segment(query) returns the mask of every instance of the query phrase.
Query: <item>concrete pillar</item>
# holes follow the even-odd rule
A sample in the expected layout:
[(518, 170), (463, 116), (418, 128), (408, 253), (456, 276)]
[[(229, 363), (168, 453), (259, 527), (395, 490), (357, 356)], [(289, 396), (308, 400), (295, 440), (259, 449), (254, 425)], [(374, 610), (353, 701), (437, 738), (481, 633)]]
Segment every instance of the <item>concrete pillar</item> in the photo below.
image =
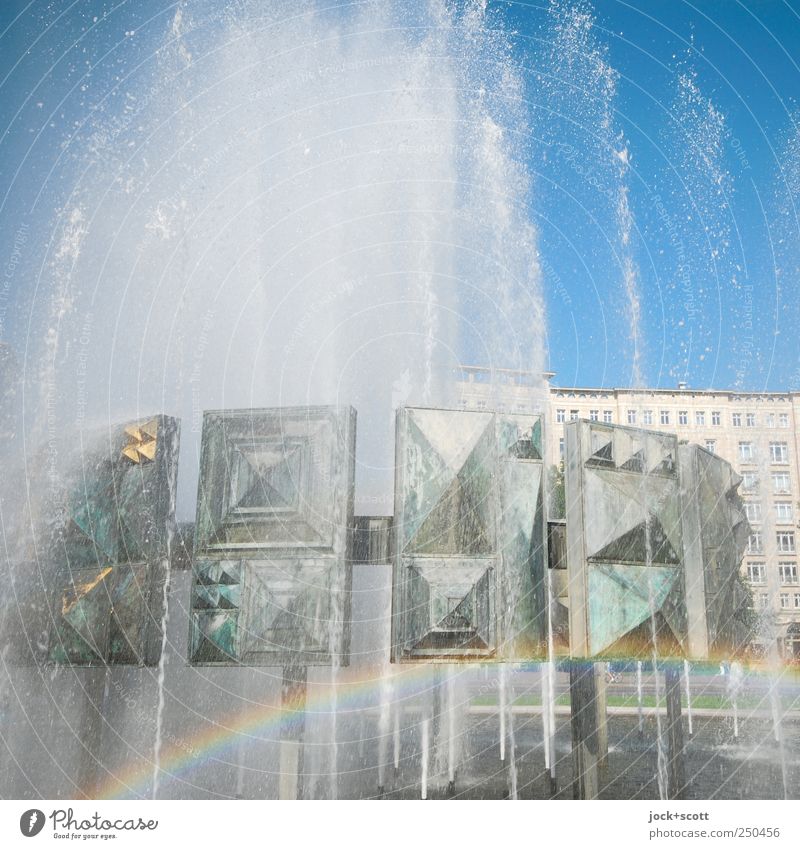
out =
[(303, 794), (302, 780), (303, 766), (303, 741), (305, 729), (305, 714), (307, 683), (307, 669), (303, 667), (285, 667), (283, 671), (281, 698), (281, 730), (280, 753), (279, 799), (292, 800), (301, 799)]
[(608, 765), (608, 733), (607, 710), (607, 663), (603, 662), (594, 663), (596, 696), (595, 700), (598, 746), (598, 768), (605, 770)]
[(65, 676), (73, 675), (82, 703), (80, 722), (78, 726), (78, 737), (80, 749), (77, 779), (78, 792), (92, 798), (97, 788), (100, 772), (105, 706), (107, 694), (109, 670), (105, 667), (83, 668), (59, 669), (59, 673)]
[(681, 706), (681, 679), (679, 666), (668, 665), (665, 670), (666, 702), (667, 715), (666, 722), (667, 748), (667, 794), (669, 799), (680, 799), (684, 797), (685, 789), (684, 742), (683, 736)]
[(590, 662), (572, 661), (570, 665), (570, 687), (571, 721), (574, 778), (573, 783), (573, 796), (577, 799), (596, 799), (599, 795), (599, 738), (597, 724), (597, 691), (594, 664)]

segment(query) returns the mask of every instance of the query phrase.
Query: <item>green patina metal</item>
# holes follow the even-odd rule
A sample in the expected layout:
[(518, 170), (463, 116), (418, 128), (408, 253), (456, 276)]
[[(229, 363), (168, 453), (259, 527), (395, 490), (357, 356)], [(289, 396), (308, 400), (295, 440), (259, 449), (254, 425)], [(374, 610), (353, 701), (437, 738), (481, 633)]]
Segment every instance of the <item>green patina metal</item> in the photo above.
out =
[(544, 595), (545, 529), (543, 504), (541, 419), (536, 416), (516, 416), (497, 413), (415, 408), (407, 408), (398, 412), (395, 505), (396, 540), (393, 585), (393, 659), (397, 661), (430, 661), (456, 659), (509, 659), (537, 656), (543, 649), (545, 620)]
[[(56, 579), (52, 599), (52, 630), (46, 659), (57, 664), (94, 665), (117, 664), (156, 664), (160, 653), (164, 582), (167, 576), (171, 537), (174, 527), (174, 496), (177, 471), (179, 422), (164, 415), (143, 422), (120, 425), (104, 433), (82, 438), (82, 452), (74, 463), (63, 470), (60, 487), (47, 508), (62, 520), (48, 525), (46, 537)], [(145, 426), (157, 436), (134, 437)], [(148, 447), (145, 454), (136, 449), (146, 440)]]
[(301, 666), (346, 663), (349, 643), (349, 617), (353, 515), (355, 413), (351, 408), (308, 407), (209, 412), (205, 414), (195, 537), (190, 658), (193, 663)]

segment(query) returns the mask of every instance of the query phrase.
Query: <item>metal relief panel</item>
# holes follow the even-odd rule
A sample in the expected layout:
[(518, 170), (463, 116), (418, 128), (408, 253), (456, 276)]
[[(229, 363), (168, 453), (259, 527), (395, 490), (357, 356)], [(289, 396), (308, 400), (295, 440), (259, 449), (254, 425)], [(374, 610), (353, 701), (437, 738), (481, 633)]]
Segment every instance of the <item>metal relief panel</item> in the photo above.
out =
[(569, 588), (570, 643), (572, 656), (585, 657), (624, 655), (633, 656), (650, 650), (654, 625), (660, 655), (679, 654), (685, 642), (686, 626), (682, 564), (683, 552), (680, 497), (677, 472), (677, 439), (670, 435), (590, 422), (572, 422), (566, 428), (567, 553)]
[(174, 498), (177, 469), (179, 421), (169, 417), (161, 416), (120, 426), (91, 440), (84, 439), (81, 460), (65, 471), (63, 492), (49, 510), (60, 518), (50, 535), (50, 556), (57, 566), (52, 609), (53, 625), (48, 653), (50, 662), (85, 665), (104, 664), (157, 664), (160, 652), (164, 586), (174, 524)]
[(750, 528), (738, 490), (741, 479), (726, 461), (696, 445), (680, 446), (680, 472), (684, 506), (683, 515), (686, 561), (687, 606), (689, 613), (689, 652), (692, 657), (701, 658), (718, 655), (728, 655), (738, 644), (736, 613), (740, 601), (737, 597), (736, 581)]
[[(543, 538), (536, 518), (541, 512), (541, 424), (537, 417), (500, 417), (493, 413), (407, 408), (398, 412), (395, 500), (395, 550), (393, 592), (393, 660), (482, 659), (511, 655), (530, 635), (532, 616), (525, 614), (533, 604), (532, 560), (543, 552)], [(509, 612), (500, 617), (500, 608)]]
[(544, 474), (541, 418), (531, 416), (498, 414), (496, 418), (499, 468), (496, 477), (499, 489), (498, 548), (500, 559), (500, 580), (503, 593), (502, 640), (501, 655), (510, 658), (530, 658), (544, 655), (546, 651), (546, 577), (547, 559), (544, 499)]
[(325, 665), (335, 657), (345, 663), (349, 641), (349, 607), (353, 512), (355, 412), (350, 408), (312, 407), (210, 412), (205, 414), (195, 542), (195, 578), (191, 656), (193, 663), (240, 663), (250, 665)]

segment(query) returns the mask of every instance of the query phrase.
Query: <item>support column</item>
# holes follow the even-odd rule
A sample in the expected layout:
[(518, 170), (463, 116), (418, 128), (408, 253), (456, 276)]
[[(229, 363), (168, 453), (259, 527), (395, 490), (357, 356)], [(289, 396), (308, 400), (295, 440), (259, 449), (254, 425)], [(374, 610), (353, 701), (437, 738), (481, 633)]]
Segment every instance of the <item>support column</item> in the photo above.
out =
[(83, 691), (78, 697), (82, 703), (78, 738), (81, 748), (79, 756), (77, 785), (80, 793), (86, 794), (91, 799), (97, 785), (100, 773), (99, 768), (102, 755), (102, 744), (105, 708), (110, 670), (105, 667), (87, 668), (59, 669), (59, 673), (65, 677), (73, 676), (75, 686)]
[(307, 684), (307, 669), (303, 667), (285, 667), (283, 671), (281, 698), (280, 770), (279, 781), (279, 800), (292, 800), (301, 799), (303, 794), (302, 780), (303, 766), (303, 744), (305, 728), (305, 715)]
[(680, 671), (678, 667), (670, 664), (665, 670), (666, 704), (667, 716), (666, 720), (667, 750), (667, 795), (669, 799), (680, 799), (684, 797), (685, 787), (684, 745), (682, 722), (681, 705), (681, 688)]
[(596, 696), (595, 700), (596, 712), (596, 720), (598, 743), (598, 766), (602, 771), (608, 767), (608, 734), (607, 711), (607, 662), (602, 662), (594, 663)]
[(573, 796), (577, 799), (597, 799), (599, 794), (599, 761), (595, 671), (593, 662), (571, 661), (570, 666), (570, 687), (571, 721), (574, 778), (573, 783)]

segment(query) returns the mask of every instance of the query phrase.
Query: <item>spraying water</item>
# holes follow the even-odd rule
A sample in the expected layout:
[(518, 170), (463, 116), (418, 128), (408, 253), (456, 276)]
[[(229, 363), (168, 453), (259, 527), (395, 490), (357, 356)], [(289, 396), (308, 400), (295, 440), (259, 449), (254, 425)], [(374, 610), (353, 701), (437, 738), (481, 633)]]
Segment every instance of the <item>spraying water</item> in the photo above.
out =
[(737, 662), (732, 662), (729, 667), (728, 681), (729, 695), (732, 704), (734, 728), (734, 738), (738, 740), (739, 734), (738, 699), (742, 684), (743, 678), (743, 673), (741, 665)]
[(552, 577), (549, 567), (546, 571), (547, 597), (547, 663), (543, 665), (544, 672), (543, 687), (543, 724), (545, 728), (545, 735), (546, 765), (549, 769), (551, 785), (551, 790), (555, 790), (556, 782), (556, 762), (555, 741), (556, 737), (555, 690), (556, 667), (555, 658), (555, 644), (553, 628), (553, 598)]
[(427, 716), (422, 719), (420, 728), (421, 740), (421, 799), (427, 800), (430, 753), (430, 720)]
[(395, 771), (399, 770), (400, 762), (400, 729), (401, 709), (400, 705), (396, 705), (394, 711), (393, 744), (393, 762)]
[[(671, 165), (677, 172), (679, 184), (661, 187), (662, 192), (669, 197), (669, 212), (659, 199), (661, 229), (669, 235), (674, 267), (673, 274), (681, 293), (681, 311), (674, 322), (686, 335), (680, 343), (685, 366), (675, 377), (682, 379), (702, 368), (712, 350), (720, 351), (721, 344), (715, 337), (722, 327), (734, 346), (738, 345), (737, 322), (745, 319), (734, 314), (718, 317), (720, 308), (719, 292), (735, 293), (737, 304), (741, 299), (741, 290), (746, 281), (743, 263), (737, 262), (731, 251), (731, 232), (735, 226), (731, 206), (734, 186), (725, 159), (726, 139), (730, 134), (725, 115), (708, 95), (702, 91), (699, 76), (692, 64), (695, 48), (691, 44), (684, 59), (676, 67), (674, 95), (670, 111), (671, 123), (663, 132), (664, 142), (671, 154)], [(711, 374), (716, 373), (718, 362), (709, 363)], [(746, 378), (741, 369), (736, 375), (737, 383)]]
[(509, 761), (508, 765), (509, 773), (509, 795), (512, 800), (518, 800), (518, 775), (516, 759), (516, 741), (513, 708), (515, 700), (514, 691), (514, 682), (513, 675), (509, 675), (507, 683), (508, 689), (508, 695), (506, 699), (508, 714), (508, 729)]
[(161, 654), (159, 660), (157, 676), (157, 692), (156, 725), (154, 744), (153, 765), (153, 775), (152, 798), (157, 800), (160, 774), (160, 757), (162, 742), (162, 730), (165, 699), (164, 689), (165, 671), (167, 652), (167, 630), (169, 610), (168, 606), (169, 576), (169, 561), (167, 561), (167, 576), (163, 588), (163, 609)]
[(636, 666), (636, 678), (637, 700), (638, 731), (640, 736), (643, 735), (643, 692), (642, 669), (642, 661), (637, 661)]
[(447, 670), (447, 690), (448, 694), (447, 713), (447, 745), (448, 755), (447, 759), (448, 787), (454, 790), (455, 786), (456, 764), (456, 712), (457, 708), (456, 699), (456, 683), (457, 667), (450, 665)]
[(386, 785), (386, 768), (388, 764), (388, 749), (392, 704), (392, 688), (389, 676), (389, 670), (384, 668), (381, 682), (378, 733), (379, 742), (378, 759), (378, 783), (379, 793), (383, 793)]
[(540, 678), (542, 705), (543, 741), (544, 748), (545, 766), (546, 770), (550, 771), (551, 767), (550, 730), (549, 703), (549, 677), (547, 664), (540, 664)]
[(499, 714), (499, 732), (500, 760), (505, 762), (506, 752), (506, 742), (507, 734), (506, 730), (507, 718), (507, 678), (506, 665), (500, 662), (498, 672), (498, 692)]
[(690, 665), (688, 660), (684, 659), (683, 665), (684, 669), (685, 695), (686, 693), (687, 707), (688, 732), (691, 737), (693, 733), (692, 700), (691, 695)]
[(667, 745), (661, 717), (661, 706), (662, 702), (659, 678), (656, 618), (656, 612), (653, 591), (653, 581), (648, 581), (649, 596), (653, 676), (655, 691), (655, 706), (657, 757), (657, 780), (659, 792), (659, 798), (663, 800), (668, 798), (668, 782)]

